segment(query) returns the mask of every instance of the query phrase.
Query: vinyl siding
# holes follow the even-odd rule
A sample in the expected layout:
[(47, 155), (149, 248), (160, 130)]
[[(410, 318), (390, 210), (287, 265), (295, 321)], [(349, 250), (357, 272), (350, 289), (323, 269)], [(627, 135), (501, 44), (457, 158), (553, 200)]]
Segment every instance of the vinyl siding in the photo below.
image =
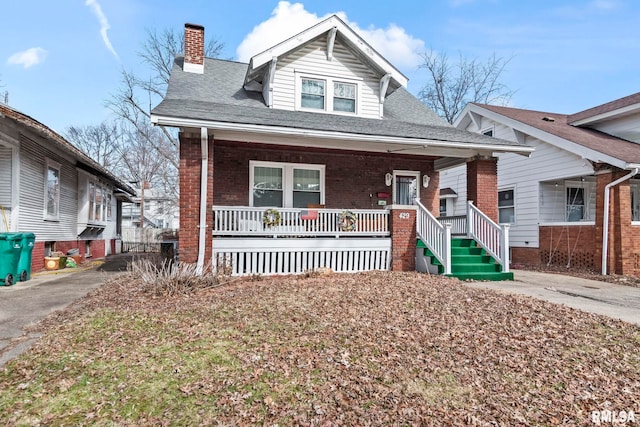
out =
[[(20, 139), (20, 231), (30, 231), (35, 233), (38, 241), (72, 240), (76, 238), (77, 180), (77, 174), (74, 166), (67, 160), (45, 145), (41, 145), (21, 134)], [(45, 197), (45, 177), (46, 157), (60, 164), (60, 182), (59, 219), (55, 221), (44, 221)]]
[[(565, 210), (565, 179), (576, 178), (575, 183), (581, 183), (579, 177), (594, 174), (591, 165), (579, 156), (532, 137), (526, 137), (526, 143), (536, 149), (529, 158), (515, 154), (505, 153), (498, 155), (498, 190), (514, 189), (515, 211), (516, 223), (511, 225), (510, 234), (511, 247), (539, 247), (538, 223), (543, 222), (543, 218), (558, 218), (554, 221), (563, 221)], [(466, 165), (441, 172), (441, 188), (451, 187), (459, 194), (455, 202), (454, 215), (465, 215), (466, 191)], [(512, 129), (499, 123), (483, 118), (479, 128), (472, 124), (466, 129), (475, 132), (479, 132), (488, 128), (493, 128), (495, 137), (510, 140), (516, 140)], [(587, 181), (581, 185), (585, 185), (588, 213), (593, 220), (595, 213), (595, 184)], [(555, 194), (555, 181), (558, 181), (561, 193)], [(542, 185), (541, 182), (551, 182), (553, 185)]]
[(637, 143), (640, 143), (640, 122), (638, 113), (626, 116), (608, 120), (604, 122), (595, 124), (592, 127), (602, 132), (622, 138), (630, 140)]
[[(297, 97), (296, 89), (297, 84), (296, 78), (300, 75), (308, 75), (316, 77), (325, 77), (338, 80), (343, 79), (348, 82), (358, 83), (357, 105), (356, 109), (358, 116), (373, 118), (380, 118), (380, 107), (378, 95), (379, 89), (379, 76), (370, 70), (337, 39), (334, 46), (333, 59), (328, 61), (326, 55), (326, 40), (322, 38), (309, 44), (278, 61), (273, 84), (274, 102), (274, 108), (289, 110), (295, 110)], [(330, 104), (331, 100), (327, 98), (325, 103)]]
[[(0, 231), (9, 231), (11, 226), (12, 189), (12, 173), (12, 150), (11, 148), (0, 145), (0, 205), (4, 211), (3, 213), (0, 209)], [(7, 225), (9, 226), (8, 230), (5, 224), (5, 218)]]

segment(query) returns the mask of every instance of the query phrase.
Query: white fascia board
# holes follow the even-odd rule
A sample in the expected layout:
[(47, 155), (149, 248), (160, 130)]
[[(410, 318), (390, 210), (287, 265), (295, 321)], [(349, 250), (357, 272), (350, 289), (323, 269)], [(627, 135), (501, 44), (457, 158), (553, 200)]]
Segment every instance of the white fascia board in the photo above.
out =
[(611, 164), (621, 169), (628, 169), (628, 163), (620, 159), (605, 154), (557, 136), (535, 127), (483, 108), (476, 105), (471, 106), (472, 111), (490, 119), (494, 121), (531, 136), (541, 141), (577, 155), (594, 162)]
[(404, 145), (408, 147), (414, 146), (418, 148), (422, 147), (447, 148), (501, 153), (506, 152), (528, 155), (534, 151), (534, 147), (517, 147), (498, 144), (481, 144), (451, 141), (445, 141), (429, 139), (358, 134), (341, 132), (301, 129), (285, 127), (235, 123), (207, 121), (151, 115), (151, 122), (158, 125), (186, 128), (199, 128), (204, 127), (215, 130), (242, 132), (261, 134), (275, 134), (339, 140), (386, 143)]
[(336, 28), (338, 32), (354, 46), (362, 52), (363, 56), (367, 58), (387, 73), (390, 73), (397, 82), (404, 87), (406, 87), (409, 79), (378, 53), (337, 16), (333, 15), (327, 19), (288, 39), (252, 57), (247, 74), (247, 78), (256, 70), (260, 68), (272, 60), (273, 57), (279, 57), (309, 42), (322, 34), (329, 32)]
[(571, 125), (578, 126), (582, 126), (609, 120), (615, 118), (624, 116), (640, 111), (640, 103), (637, 103), (593, 116), (582, 119), (577, 121), (571, 122)]

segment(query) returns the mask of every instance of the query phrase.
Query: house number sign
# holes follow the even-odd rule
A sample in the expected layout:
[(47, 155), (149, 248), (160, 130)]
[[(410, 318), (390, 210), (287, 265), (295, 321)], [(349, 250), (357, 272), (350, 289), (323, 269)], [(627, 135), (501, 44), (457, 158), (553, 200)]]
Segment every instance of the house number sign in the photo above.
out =
[(408, 219), (410, 218), (410, 214), (407, 212), (402, 212), (400, 213), (399, 214), (399, 219)]

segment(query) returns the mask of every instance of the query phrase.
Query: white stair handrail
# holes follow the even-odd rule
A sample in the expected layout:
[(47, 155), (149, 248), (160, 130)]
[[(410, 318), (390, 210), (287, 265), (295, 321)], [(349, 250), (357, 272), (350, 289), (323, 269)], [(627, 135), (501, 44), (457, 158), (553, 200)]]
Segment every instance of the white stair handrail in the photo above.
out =
[(451, 224), (442, 224), (416, 198), (415, 204), (418, 208), (416, 222), (416, 228), (417, 236), (425, 243), (427, 247), (441, 263), (444, 268), (444, 274), (451, 274)]
[(510, 226), (507, 224), (500, 226), (493, 221), (479, 209), (473, 205), (473, 201), (467, 201), (467, 237), (473, 239), (482, 247), (494, 258), (495, 258), (502, 267), (503, 272), (509, 272), (509, 230)]

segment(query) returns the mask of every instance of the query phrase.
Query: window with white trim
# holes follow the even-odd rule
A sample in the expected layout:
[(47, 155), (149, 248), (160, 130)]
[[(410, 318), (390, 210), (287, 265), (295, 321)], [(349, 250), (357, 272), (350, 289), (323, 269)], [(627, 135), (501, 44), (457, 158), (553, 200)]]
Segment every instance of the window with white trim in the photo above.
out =
[(630, 184), (631, 197), (632, 221), (640, 221), (640, 185), (636, 182), (632, 181), (631, 186)]
[(45, 194), (45, 219), (55, 220), (59, 219), (60, 201), (60, 164), (49, 159), (46, 159), (46, 171)]
[(282, 207), (305, 208), (309, 205), (324, 204), (324, 181), (325, 165), (296, 164), (273, 162), (250, 161), (250, 205), (258, 207)]
[(353, 81), (337, 78), (305, 76), (297, 75), (297, 98), (296, 105), (298, 109), (338, 113), (343, 114), (355, 114), (358, 109), (358, 83)]
[(514, 189), (507, 189), (498, 191), (498, 215), (500, 224), (511, 224), (515, 223), (515, 212), (514, 193)]

